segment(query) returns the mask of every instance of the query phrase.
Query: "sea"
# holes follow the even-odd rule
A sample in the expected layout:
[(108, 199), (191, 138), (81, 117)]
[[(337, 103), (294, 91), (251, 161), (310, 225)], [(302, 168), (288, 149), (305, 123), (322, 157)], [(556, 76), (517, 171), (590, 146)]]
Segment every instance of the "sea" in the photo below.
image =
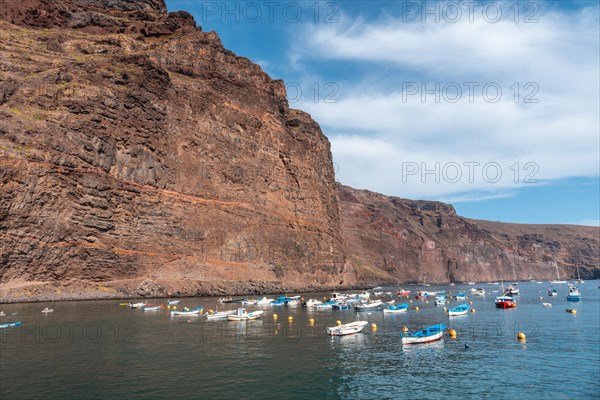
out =
[[(411, 291), (410, 298), (397, 298), (396, 287), (384, 287), (375, 291), (392, 292), (396, 304), (409, 303), (407, 313), (391, 315), (379, 311), (365, 312), (324, 310), (279, 306), (244, 306), (249, 310), (263, 309), (262, 319), (246, 322), (208, 321), (201, 317), (171, 317), (166, 307), (168, 299), (149, 299), (150, 303), (165, 304), (165, 308), (155, 312), (146, 312), (119, 305), (128, 300), (8, 304), (0, 305), (6, 315), (0, 318), (0, 323), (22, 321), (22, 326), (0, 329), (0, 399), (414, 399), (485, 399), (512, 398), (535, 399), (600, 399), (600, 293), (598, 281), (588, 281), (578, 285), (582, 294), (582, 302), (567, 302), (567, 284), (519, 282), (520, 296), (515, 296), (518, 306), (513, 309), (498, 309), (493, 305), (501, 287), (492, 283), (465, 285), (402, 286)], [(411, 332), (442, 322), (456, 332), (456, 338), (445, 337), (440, 342), (402, 347), (400, 336), (405, 326)], [(437, 307), (432, 300), (415, 300), (417, 290), (444, 291), (448, 294), (467, 292), (468, 299)], [(369, 321), (362, 333), (344, 337), (330, 337), (325, 334), (325, 327), (357, 320)], [(203, 306), (206, 311), (236, 309), (238, 304), (219, 304), (217, 298), (183, 298), (177, 308)], [(443, 309), (469, 303), (474, 311), (465, 316), (449, 317)], [(322, 300), (332, 293), (300, 293), (302, 297)], [(475, 296), (467, 291), (474, 287), (485, 288), (486, 296)], [(548, 297), (547, 290), (552, 287), (558, 290), (558, 297)], [(45, 306), (54, 309), (50, 314), (40, 313)], [(517, 338), (518, 332), (525, 334), (525, 341)], [(565, 312), (567, 308), (576, 309), (576, 313)], [(553, 307), (543, 307), (542, 303), (551, 303)]]

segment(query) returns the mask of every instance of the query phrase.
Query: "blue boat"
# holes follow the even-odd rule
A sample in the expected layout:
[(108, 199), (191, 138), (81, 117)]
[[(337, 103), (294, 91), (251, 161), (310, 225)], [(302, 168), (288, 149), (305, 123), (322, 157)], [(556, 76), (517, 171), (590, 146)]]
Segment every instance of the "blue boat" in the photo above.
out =
[(398, 305), (391, 305), (383, 309), (384, 314), (393, 313), (401, 313), (406, 312), (408, 308), (408, 304), (400, 304)]
[(443, 338), (443, 333), (447, 326), (443, 323), (435, 325), (431, 326), (420, 331), (415, 332), (411, 334), (405, 334), (402, 338), (402, 344), (415, 344), (426, 343), (435, 341), (439, 340)]
[(352, 307), (351, 305), (342, 303), (337, 303), (339, 304), (333, 304), (331, 308), (335, 310), (344, 310), (351, 309)]
[(466, 294), (463, 292), (459, 293), (455, 296), (456, 300), (465, 300), (466, 298)]
[(15, 322), (11, 323), (8, 323), (0, 324), (0, 329), (3, 328), (16, 327), (22, 325), (22, 322)]
[(464, 304), (457, 306), (447, 311), (449, 316), (453, 316), (466, 315), (471, 307), (467, 304)]
[(578, 302), (576, 301), (581, 301), (581, 295), (577, 287), (573, 286), (570, 286), (569, 289), (569, 293), (567, 296), (567, 301)]

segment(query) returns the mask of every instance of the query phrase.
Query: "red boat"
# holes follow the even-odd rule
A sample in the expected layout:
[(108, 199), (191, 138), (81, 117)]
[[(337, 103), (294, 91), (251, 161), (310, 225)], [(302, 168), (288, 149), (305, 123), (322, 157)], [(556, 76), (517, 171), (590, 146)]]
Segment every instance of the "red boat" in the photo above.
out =
[(512, 297), (508, 296), (501, 296), (496, 298), (495, 303), (496, 307), (505, 309), (508, 308), (514, 308), (518, 305), (517, 304)]
[(401, 289), (397, 291), (397, 296), (402, 297), (409, 297), (410, 293), (410, 290), (407, 290)]

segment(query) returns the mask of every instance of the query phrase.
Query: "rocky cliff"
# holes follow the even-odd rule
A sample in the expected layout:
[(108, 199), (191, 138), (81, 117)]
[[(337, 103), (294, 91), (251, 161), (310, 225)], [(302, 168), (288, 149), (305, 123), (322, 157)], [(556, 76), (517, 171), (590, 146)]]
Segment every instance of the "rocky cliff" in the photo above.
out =
[(456, 216), (451, 206), (433, 202), (403, 200), (336, 185), (329, 142), (307, 113), (289, 108), (283, 82), (271, 79), (258, 65), (225, 49), (215, 32), (203, 32), (187, 12), (168, 13), (163, 0), (1, 0), (0, 5), (0, 301), (233, 294), (349, 287), (378, 282), (553, 278), (557, 265), (562, 274), (573, 276), (577, 264), (583, 277), (599, 276), (598, 229), (581, 227), (527, 226), (472, 221)]
[(577, 277), (577, 266), (582, 279), (600, 278), (600, 228), (569, 225), (539, 225), (517, 224), (472, 220), (457, 216), (453, 207), (440, 202), (407, 200), (339, 185), (338, 189), (344, 237), (352, 251), (351, 260), (356, 270), (358, 282), (424, 282), (524, 280), (535, 279), (556, 279), (557, 273), (564, 279)]
[(110, 0), (28, 1), (5, 4), (0, 25), (0, 277), (4, 297), (18, 299), (37, 298), (51, 292), (59, 297), (145, 296), (330, 287), (346, 283), (345, 260), (329, 141), (308, 114), (288, 107), (283, 81), (272, 80), (259, 66), (224, 49), (216, 33), (200, 31), (188, 13), (167, 13), (162, 0), (114, 1)]

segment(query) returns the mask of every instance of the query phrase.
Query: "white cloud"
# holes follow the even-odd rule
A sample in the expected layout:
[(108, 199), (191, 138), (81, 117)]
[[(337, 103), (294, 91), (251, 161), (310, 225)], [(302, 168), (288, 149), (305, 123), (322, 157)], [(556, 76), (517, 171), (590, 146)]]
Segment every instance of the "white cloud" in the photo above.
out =
[[(300, 64), (305, 61), (324, 60), (350, 63), (361, 72), (350, 81), (339, 82), (341, 100), (336, 104), (308, 101), (295, 105), (313, 114), (330, 138), (340, 181), (354, 186), (407, 197), (439, 197), (456, 201), (478, 200), (489, 196), (509, 196), (537, 166), (534, 178), (544, 181), (579, 176), (597, 176), (599, 168), (599, 111), (598, 11), (594, 8), (576, 12), (553, 11), (538, 15), (538, 24), (519, 24), (506, 20), (493, 24), (480, 20), (470, 24), (466, 18), (455, 24), (439, 23), (407, 23), (394, 18), (372, 21), (359, 20), (351, 25), (307, 25), (294, 48), (294, 62)], [(442, 86), (450, 82), (458, 82), (463, 90), (468, 90), (462, 82), (498, 82), (504, 93), (497, 103), (486, 102), (480, 90), (476, 90), (473, 103), (469, 102), (467, 92), (457, 104), (446, 101), (435, 102), (431, 94), (423, 104), (419, 95), (407, 96), (405, 82), (425, 82), (430, 89), (437, 81)], [(442, 170), (437, 183), (432, 173), (423, 177), (421, 172), (403, 178), (402, 172), (409, 162), (434, 168), (437, 161), (441, 169), (453, 162), (461, 165), (464, 178), (455, 183), (444, 178)], [(496, 183), (479, 169), (473, 181), (467, 180), (465, 162), (498, 163), (503, 177)], [(532, 91), (524, 88), (525, 82), (535, 82), (539, 88), (537, 104), (523, 104), (523, 95)], [(511, 84), (519, 81), (520, 103), (515, 103)], [(513, 169), (517, 161), (521, 170), (517, 178)], [(526, 169), (525, 163), (535, 163)]]
[(600, 227), (600, 219), (584, 219), (574, 224), (579, 225), (592, 226), (596, 227)]

